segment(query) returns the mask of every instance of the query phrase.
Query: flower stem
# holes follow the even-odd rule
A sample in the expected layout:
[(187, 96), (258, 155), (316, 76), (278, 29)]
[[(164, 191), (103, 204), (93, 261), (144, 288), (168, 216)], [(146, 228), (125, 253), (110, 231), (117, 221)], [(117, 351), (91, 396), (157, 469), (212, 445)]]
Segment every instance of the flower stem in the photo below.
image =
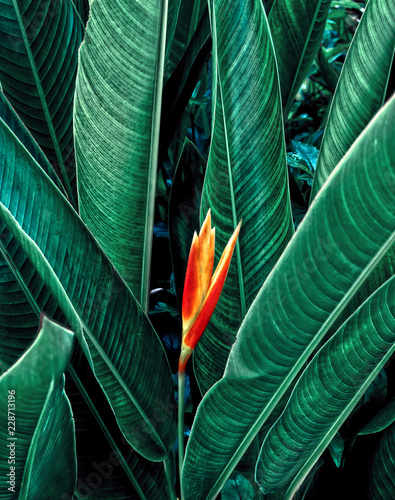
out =
[(181, 483), (181, 477), (182, 469), (184, 458), (184, 421), (185, 399), (185, 370), (178, 372), (178, 444), (179, 466), (179, 476), (181, 496), (181, 500), (185, 500), (184, 499)]

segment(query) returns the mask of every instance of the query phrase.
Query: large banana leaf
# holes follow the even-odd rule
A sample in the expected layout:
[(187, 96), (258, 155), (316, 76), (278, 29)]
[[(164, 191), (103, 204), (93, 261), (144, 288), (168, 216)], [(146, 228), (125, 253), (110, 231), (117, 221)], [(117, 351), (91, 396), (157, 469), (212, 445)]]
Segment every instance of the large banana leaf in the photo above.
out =
[(327, 123), (320, 151), (311, 196), (312, 200), (333, 170), (374, 115), (383, 104), (395, 49), (395, 13), (392, 0), (369, 0), (349, 49), (331, 105)]
[[(0, 145), (9, 152), (1, 157), (1, 180), (0, 199), (1, 217), (15, 238), (25, 251), (54, 297), (58, 302), (86, 352), (87, 341), (95, 373), (111, 404), (121, 428), (132, 446), (149, 459), (158, 460), (164, 459), (173, 442), (175, 429), (172, 403), (173, 399), (172, 380), (163, 347), (149, 322), (128, 288), (117, 273), (81, 220), (49, 179), (4, 123), (0, 125)], [(4, 251), (12, 266), (26, 285), (25, 293), (34, 295), (36, 283), (31, 278), (33, 268), (19, 253), (14, 241), (8, 238), (3, 241)], [(166, 409), (159, 420), (157, 413), (158, 401), (165, 399)], [(84, 330), (84, 339), (81, 333), (81, 323)]]
[(75, 205), (76, 199), (75, 166), (73, 140), (73, 109), (74, 83), (77, 69), (78, 49), (82, 39), (83, 27), (71, 0), (59, 2), (51, 0), (2, 0), (0, 12), (0, 79), (3, 92), (45, 153), (61, 179), (71, 202)]
[(202, 196), (201, 220), (211, 207), (213, 224), (216, 229), (216, 259), (218, 260), (231, 234), (241, 218), (242, 225), (236, 249), (222, 294), (209, 325), (196, 350), (194, 362), (200, 387), (203, 394), (222, 376), (229, 353), (242, 319), (257, 293), (291, 237), (293, 231), (288, 190), (281, 104), (274, 52), (266, 17), (261, 0), (227, 2), (215, 0), (211, 5), (211, 16), (214, 58), (213, 68), (213, 125), (212, 140)]
[(298, 0), (276, 0), (270, 9), (269, 22), (274, 44), (280, 79), (282, 102), (284, 110), (284, 116), (287, 117), (288, 110), (320, 47), (331, 2), (330, 0), (306, 0), (302, 2)]
[(253, 439), (312, 352), (353, 295), (395, 240), (395, 151), (393, 147), (393, 136), (395, 132), (395, 97), (373, 120), (332, 175), (330, 180), (310, 208), (301, 225), (259, 293), (242, 324), (230, 355), (224, 376), (206, 395), (198, 409), (187, 448), (183, 473), (183, 481), (186, 499), (193, 498), (193, 491), (200, 491), (200, 498), (214, 498), (243, 452)]
[(368, 490), (370, 500), (392, 500), (395, 496), (395, 424), (393, 424), (381, 434), (377, 447), (373, 456), (370, 471)]
[(79, 201), (81, 216), (146, 311), (148, 306), (150, 271), (156, 180), (166, 27), (167, 1), (158, 0), (146, 1), (96, 0), (92, 5), (85, 39), (81, 47), (75, 99), (75, 136)]
[(257, 465), (257, 480), (265, 494), (281, 490), (285, 495), (285, 499), (292, 499), (304, 479), (321, 455), (365, 391), (395, 350), (395, 275), (369, 298), (318, 353), (308, 366), (295, 387), (284, 413), (270, 430), (263, 444)]
[[(39, 333), (34, 343), (11, 369), (4, 373), (0, 379), (0, 406), (1, 440), (3, 444), (2, 455), (0, 462), (2, 499), (28, 498), (34, 500), (48, 500), (72, 494), (76, 480), (76, 466), (74, 428), (70, 405), (63, 391), (65, 370), (71, 354), (74, 337), (72, 332), (42, 316)], [(8, 476), (11, 472), (15, 472), (14, 483), (8, 483), (12, 478)]]

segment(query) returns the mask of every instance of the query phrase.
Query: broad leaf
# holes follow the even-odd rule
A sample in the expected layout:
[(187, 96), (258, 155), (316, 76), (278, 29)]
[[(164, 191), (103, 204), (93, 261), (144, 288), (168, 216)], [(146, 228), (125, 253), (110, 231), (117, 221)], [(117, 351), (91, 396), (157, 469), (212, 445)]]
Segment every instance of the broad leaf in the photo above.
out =
[(72, 332), (42, 316), (39, 333), (34, 343), (10, 370), (0, 377), (0, 404), (1, 440), (4, 444), (0, 462), (2, 499), (28, 498), (34, 500), (56, 498), (73, 493), (76, 477), (76, 466), (74, 428), (70, 405), (63, 391), (65, 370), (71, 354), (74, 337)]
[(83, 26), (75, 11), (71, 0), (57, 2), (50, 0), (3, 0), (0, 14), (0, 36), (2, 40), (0, 47), (0, 79), (3, 92), (40, 146), (64, 184), (69, 199), (75, 206), (76, 200), (75, 167), (73, 137), (73, 107), (74, 87), (78, 58), (78, 50), (83, 34)]
[(224, 377), (207, 393), (198, 409), (186, 452), (183, 479), (186, 499), (193, 497), (193, 491), (197, 490), (210, 499), (219, 491), (242, 454), (253, 439), (312, 352), (351, 298), (395, 240), (395, 151), (393, 147), (393, 135), (395, 131), (395, 97), (373, 120), (332, 175), (330, 180), (315, 201), (249, 310), (230, 354)]
[(340, 427), (376, 376), (395, 350), (395, 275), (371, 297), (358, 310), (323, 347), (310, 363), (295, 387), (284, 413), (270, 430), (263, 444), (257, 466), (257, 480), (265, 494), (279, 490), (285, 492), (285, 499), (292, 499), (305, 477), (333, 438)]
[(148, 302), (156, 177), (158, 158), (159, 133), (166, 25), (167, 3), (159, 0), (135, 2), (96, 0), (92, 5), (86, 35), (80, 50), (80, 61), (76, 86), (75, 109), (75, 138), (80, 212), (83, 219), (145, 310), (149, 309)]
[(370, 465), (370, 475), (368, 487), (369, 499), (374, 500), (390, 500), (395, 497), (395, 425), (393, 424), (381, 434), (379, 441)]
[[(8, 258), (26, 284), (28, 293), (34, 294), (35, 281), (31, 281), (32, 269), (37, 269), (71, 325), (86, 353), (88, 343), (93, 369), (112, 406), (120, 426), (132, 446), (149, 459), (159, 460), (164, 459), (174, 440), (174, 433), (172, 380), (164, 351), (161, 343), (148, 320), (131, 293), (80, 219), (61, 194), (4, 123), (0, 125), (0, 143), (9, 153), (2, 157), (0, 166), (1, 178), (0, 203), (1, 217), (32, 262), (34, 268), (18, 253), (13, 240), (5, 239), (3, 245), (7, 255), (8, 243), (12, 252), (8, 253)], [(164, 401), (165, 407), (159, 420), (157, 413), (158, 401)], [(81, 330), (82, 324), (84, 332), (84, 339)]]
[(395, 50), (395, 13), (392, 0), (369, 0), (348, 52), (331, 105), (318, 160), (317, 168), (311, 195), (311, 200), (315, 196), (330, 174), (383, 103), (386, 93), (387, 84)]
[(216, 232), (216, 260), (218, 260), (231, 234), (241, 218), (242, 224), (239, 238), (221, 297), (207, 329), (196, 349), (194, 361), (197, 379), (203, 394), (222, 376), (229, 353), (242, 319), (257, 293), (290, 239), (293, 232), (288, 189), (281, 103), (274, 52), (267, 21), (261, 0), (245, 2), (227, 2), (215, 0), (211, 5), (211, 16), (214, 60), (213, 65), (213, 125), (212, 140), (202, 196), (201, 220), (211, 207), (213, 224)]
[(308, 0), (301, 2), (297, 0), (276, 0), (271, 8), (269, 16), (269, 22), (274, 44), (280, 79), (282, 102), (284, 110), (284, 116), (287, 117), (288, 110), (298, 90), (309, 70), (320, 47), (331, 2), (330, 0)]

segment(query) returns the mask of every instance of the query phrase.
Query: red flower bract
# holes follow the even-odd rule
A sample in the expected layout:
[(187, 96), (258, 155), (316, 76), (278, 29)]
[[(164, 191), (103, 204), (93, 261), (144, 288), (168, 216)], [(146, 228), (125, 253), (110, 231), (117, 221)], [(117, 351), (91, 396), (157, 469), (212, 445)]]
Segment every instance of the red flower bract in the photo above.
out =
[(229, 241), (213, 275), (215, 238), (215, 229), (211, 227), (211, 214), (209, 210), (198, 236), (195, 231), (190, 251), (184, 286), (182, 306), (182, 344), (179, 365), (179, 372), (185, 371), (186, 364), (196, 345), (200, 339), (212, 315), (222, 291), (240, 228), (241, 221), (238, 225)]

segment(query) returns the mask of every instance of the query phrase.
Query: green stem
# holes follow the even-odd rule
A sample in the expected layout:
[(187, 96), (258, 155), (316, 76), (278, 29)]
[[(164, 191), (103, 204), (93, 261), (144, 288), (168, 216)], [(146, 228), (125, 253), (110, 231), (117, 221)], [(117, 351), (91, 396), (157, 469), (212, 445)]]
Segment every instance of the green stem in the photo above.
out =
[(185, 371), (179, 372), (178, 375), (178, 443), (179, 465), (179, 475), (181, 496), (181, 500), (185, 500), (184, 499), (181, 482), (183, 461), (184, 459), (184, 421), (185, 399)]
[(177, 500), (176, 491), (175, 492), (175, 487), (172, 475), (171, 466), (170, 461), (168, 456), (163, 462), (165, 472), (170, 496), (170, 500)]

